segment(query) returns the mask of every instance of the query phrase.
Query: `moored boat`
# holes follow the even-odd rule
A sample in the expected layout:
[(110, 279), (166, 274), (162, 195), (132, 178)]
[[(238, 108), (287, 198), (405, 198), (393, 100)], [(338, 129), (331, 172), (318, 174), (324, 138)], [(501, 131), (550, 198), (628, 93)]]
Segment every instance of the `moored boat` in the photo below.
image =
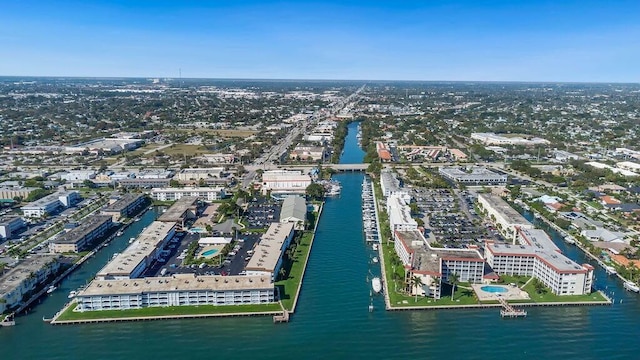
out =
[(49, 294), (56, 290), (57, 288), (56, 286), (52, 285), (48, 287), (46, 293)]
[(630, 281), (626, 281), (623, 286), (626, 290), (638, 293), (639, 291), (640, 293), (640, 287), (636, 284), (635, 283)]
[(376, 277), (375, 276), (372, 280), (372, 288), (375, 293), (379, 293), (382, 289), (382, 286), (380, 278)]

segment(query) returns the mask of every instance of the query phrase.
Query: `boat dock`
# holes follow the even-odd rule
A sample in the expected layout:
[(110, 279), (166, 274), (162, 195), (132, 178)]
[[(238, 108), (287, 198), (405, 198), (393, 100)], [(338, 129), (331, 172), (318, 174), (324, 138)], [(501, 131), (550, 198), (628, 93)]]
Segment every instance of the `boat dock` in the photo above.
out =
[(362, 207), (363, 227), (366, 243), (380, 243), (380, 232), (376, 201), (372, 182), (364, 178), (362, 185)]
[(502, 308), (500, 312), (501, 317), (507, 317), (512, 318), (521, 317), (525, 317), (527, 316), (527, 312), (525, 310), (517, 309), (510, 305), (504, 298), (500, 297), (498, 297), (498, 301), (502, 306)]
[(285, 310), (281, 313), (283, 314), (274, 315), (273, 318), (273, 322), (276, 323), (285, 323), (289, 322), (289, 312), (286, 310)]

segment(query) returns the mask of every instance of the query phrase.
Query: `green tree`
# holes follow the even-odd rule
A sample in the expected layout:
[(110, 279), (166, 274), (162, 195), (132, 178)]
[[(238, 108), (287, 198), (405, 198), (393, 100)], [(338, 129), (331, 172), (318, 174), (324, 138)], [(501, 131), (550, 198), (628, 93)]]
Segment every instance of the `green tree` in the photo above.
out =
[(421, 277), (417, 276), (412, 276), (409, 281), (410, 286), (415, 290), (415, 302), (417, 302), (418, 290), (418, 288), (424, 285), (422, 281)]
[(451, 273), (448, 278), (449, 282), (452, 286), (452, 290), (451, 299), (453, 302), (455, 292), (455, 288), (459, 281), (459, 275), (455, 273)]
[(323, 186), (314, 182), (307, 187), (305, 192), (307, 196), (311, 199), (316, 200), (322, 200), (324, 197), (325, 191)]

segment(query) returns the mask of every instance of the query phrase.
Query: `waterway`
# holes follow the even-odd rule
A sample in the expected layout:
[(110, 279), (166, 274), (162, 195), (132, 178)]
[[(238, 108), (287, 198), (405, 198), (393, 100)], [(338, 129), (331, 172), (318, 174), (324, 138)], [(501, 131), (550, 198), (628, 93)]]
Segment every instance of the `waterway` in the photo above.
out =
[[(43, 323), (42, 316), (51, 317), (67, 300), (67, 293), (93, 276), (113, 254), (126, 246), (131, 232), (138, 231), (152, 220), (156, 214), (149, 212), (120, 239), (114, 241), (98, 255), (86, 263), (28, 315), (17, 318), (18, 326), (0, 329), (0, 347), (3, 359), (200, 359), (211, 358), (294, 359), (354, 358), (387, 359), (504, 359), (508, 358), (519, 359), (638, 359), (636, 342), (639, 334), (640, 304), (638, 296), (624, 291), (621, 282), (614, 277), (608, 277), (600, 267), (596, 271), (596, 286), (612, 294), (617, 304), (610, 306), (550, 308), (528, 308), (528, 317), (524, 319), (501, 319), (497, 309), (395, 312), (385, 312), (381, 295), (374, 298), (374, 311), (369, 313), (371, 271), (376, 268), (369, 262), (373, 252), (363, 243), (360, 193), (363, 174), (346, 173), (335, 176), (343, 185), (342, 196), (327, 200), (313, 247), (297, 311), (290, 323), (274, 325), (270, 317), (183, 320), (55, 326)], [(351, 123), (342, 162), (361, 162), (363, 153), (357, 146), (355, 135), (357, 124)], [(566, 255), (581, 263), (587, 261), (578, 248), (564, 243), (557, 235), (552, 233), (554, 239)]]

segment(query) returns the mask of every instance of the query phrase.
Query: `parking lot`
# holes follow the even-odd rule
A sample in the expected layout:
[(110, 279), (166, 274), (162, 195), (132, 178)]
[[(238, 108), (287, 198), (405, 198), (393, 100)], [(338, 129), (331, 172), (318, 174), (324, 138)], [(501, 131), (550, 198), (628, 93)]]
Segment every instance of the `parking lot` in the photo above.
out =
[(429, 229), (438, 243), (447, 248), (464, 248), (471, 244), (482, 245), (488, 234), (487, 229), (483, 227), (481, 219), (473, 209), (473, 195), (467, 192), (457, 193), (457, 190), (441, 189), (426, 189), (418, 188), (413, 190), (413, 196), (423, 217), (425, 224)]
[[(233, 250), (225, 257), (220, 259), (221, 263), (215, 266), (203, 265), (197, 262), (189, 266), (183, 266), (183, 259), (191, 243), (200, 239), (200, 234), (196, 233), (185, 233), (184, 235), (174, 237), (165, 249), (166, 255), (161, 258), (165, 261), (157, 261), (150, 267), (146, 270), (143, 276), (162, 276), (164, 268), (164, 276), (183, 273), (191, 273), (199, 275), (242, 275), (249, 258), (248, 251), (252, 250), (260, 238), (259, 234), (238, 233), (238, 241), (233, 242), (234, 246)], [(196, 254), (200, 253), (199, 249)]]
[(255, 229), (266, 228), (270, 223), (279, 221), (281, 205), (273, 200), (263, 200), (249, 203), (244, 216), (248, 224), (248, 229)]

